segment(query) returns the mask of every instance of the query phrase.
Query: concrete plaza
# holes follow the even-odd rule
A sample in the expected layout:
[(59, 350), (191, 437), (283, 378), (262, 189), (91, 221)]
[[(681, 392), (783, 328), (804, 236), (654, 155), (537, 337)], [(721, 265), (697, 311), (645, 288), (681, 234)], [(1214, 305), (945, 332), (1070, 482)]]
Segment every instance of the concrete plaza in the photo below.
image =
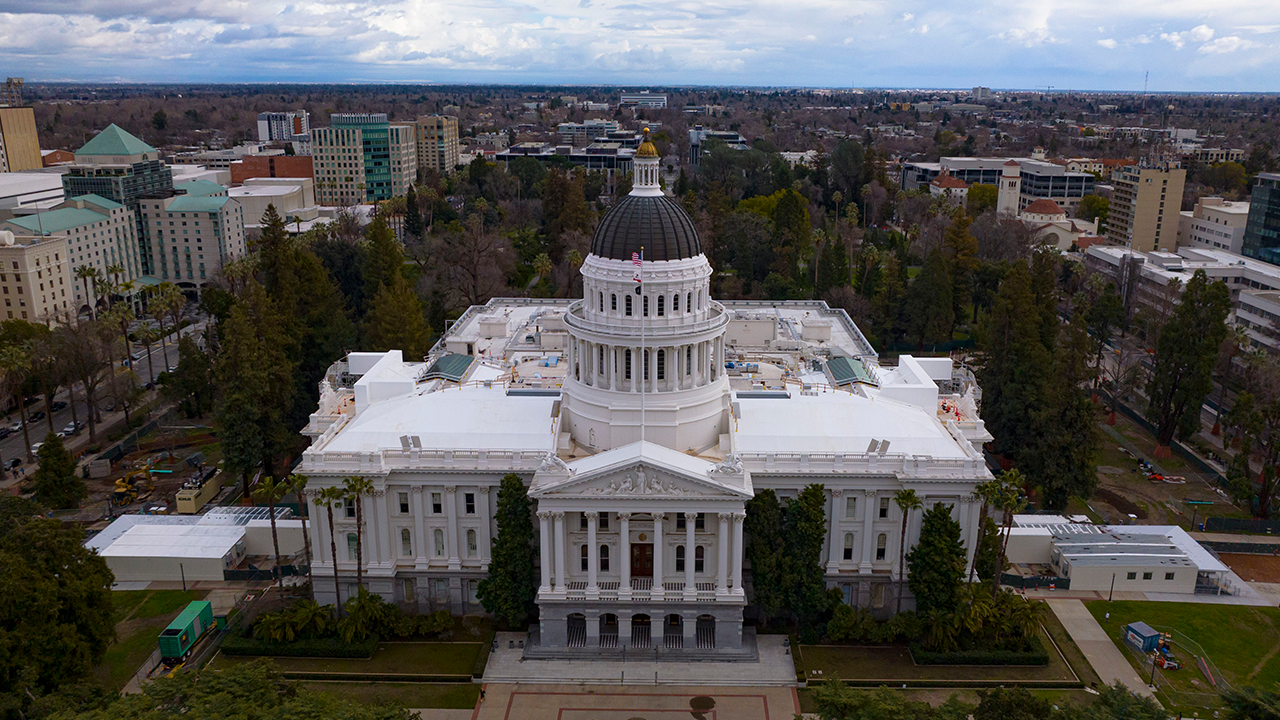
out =
[(570, 687), (563, 685), (490, 684), (485, 685), (485, 698), (473, 716), (473, 720), (638, 720), (658, 720), (690, 717), (705, 720), (775, 720), (792, 717), (801, 710), (794, 687), (752, 687), (682, 686), (652, 687), (593, 685)]

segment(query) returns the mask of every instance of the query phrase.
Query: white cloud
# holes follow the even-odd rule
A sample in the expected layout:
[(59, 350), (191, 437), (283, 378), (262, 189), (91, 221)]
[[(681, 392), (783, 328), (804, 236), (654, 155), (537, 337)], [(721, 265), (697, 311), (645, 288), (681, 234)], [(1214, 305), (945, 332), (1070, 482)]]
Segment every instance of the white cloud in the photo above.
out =
[(1207, 26), (1202, 24), (1188, 31), (1171, 33), (1161, 33), (1160, 39), (1167, 41), (1177, 49), (1181, 49), (1185, 46), (1187, 42), (1206, 42), (1213, 38), (1215, 31)]
[(1114, 49), (1119, 45), (1113, 38), (1107, 38), (1096, 41), (1096, 44), (1102, 47), (1109, 49)]
[(901, 18), (903, 22), (911, 22), (914, 18), (914, 14), (910, 13), (904, 13)]
[(1243, 39), (1238, 36), (1224, 36), (1200, 46), (1198, 52), (1202, 54), (1222, 54), (1259, 47), (1259, 43)]

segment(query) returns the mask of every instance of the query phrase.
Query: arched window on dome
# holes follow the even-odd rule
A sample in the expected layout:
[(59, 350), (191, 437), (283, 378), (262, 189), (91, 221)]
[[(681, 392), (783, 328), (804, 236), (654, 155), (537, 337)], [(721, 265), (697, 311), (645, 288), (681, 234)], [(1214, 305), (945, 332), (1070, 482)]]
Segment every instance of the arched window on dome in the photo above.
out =
[(600, 290), (599, 295), (597, 308), (600, 312), (604, 312), (603, 296), (603, 292)]
[(666, 380), (665, 375), (666, 357), (664, 349), (657, 349), (657, 365), (656, 374), (658, 380)]
[(679, 312), (679, 308), (680, 304), (679, 299), (679, 293), (674, 293), (672, 299), (672, 313), (675, 314)]
[(657, 316), (661, 317), (665, 316), (665, 296), (660, 294), (657, 298)]
[(596, 368), (597, 374), (603, 374), (605, 367), (605, 350), (603, 345), (597, 345), (598, 353), (598, 362)]
[(649, 308), (649, 296), (645, 295), (643, 298), (643, 308), (642, 313), (643, 317), (648, 317), (650, 313)]
[(616, 312), (618, 308), (617, 305), (617, 294), (611, 294), (611, 308), (610, 308), (612, 312)]
[(624, 356), (624, 380), (632, 380), (632, 350), (626, 349)]
[(630, 295), (625, 296), (625, 316), (629, 317), (633, 315), (632, 308), (632, 299)]
[(692, 346), (686, 346), (686, 365), (685, 376), (692, 376)]
[(693, 297), (692, 293), (688, 293), (686, 300), (686, 308), (687, 308), (686, 312), (693, 312)]

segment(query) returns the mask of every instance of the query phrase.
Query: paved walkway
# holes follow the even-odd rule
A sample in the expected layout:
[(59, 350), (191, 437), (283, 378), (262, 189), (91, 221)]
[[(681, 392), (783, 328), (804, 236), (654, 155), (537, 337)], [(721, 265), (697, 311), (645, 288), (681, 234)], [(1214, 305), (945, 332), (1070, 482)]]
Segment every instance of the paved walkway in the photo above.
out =
[(444, 709), (422, 708), (410, 708), (408, 711), (411, 717), (417, 712), (419, 720), (472, 720), (476, 710), (474, 709)]
[(699, 686), (647, 687), (592, 685), (586, 686), (494, 684), (485, 685), (485, 698), (474, 716), (475, 720), (633, 720), (637, 718), (698, 718), (702, 720), (779, 720), (793, 717), (801, 710), (794, 688), (772, 687), (735, 687)]
[(785, 635), (760, 635), (757, 639), (760, 660), (753, 662), (719, 662), (709, 661), (687, 662), (665, 661), (571, 660), (524, 660), (522, 648), (508, 648), (508, 640), (524, 641), (524, 633), (497, 633), (497, 649), (490, 654), (484, 675), (485, 681), (503, 683), (577, 684), (595, 683), (615, 685), (629, 685), (794, 686), (796, 681), (793, 659), (784, 645)]
[(1047, 603), (1103, 682), (1109, 685), (1119, 681), (1137, 694), (1154, 698), (1152, 691), (1139, 676), (1123, 653), (1107, 635), (1080, 600), (1074, 599), (1048, 599)]

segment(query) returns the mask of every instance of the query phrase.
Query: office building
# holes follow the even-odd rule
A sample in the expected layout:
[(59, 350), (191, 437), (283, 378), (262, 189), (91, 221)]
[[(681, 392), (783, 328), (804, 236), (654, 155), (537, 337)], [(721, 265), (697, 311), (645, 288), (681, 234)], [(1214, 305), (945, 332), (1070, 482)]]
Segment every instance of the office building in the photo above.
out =
[(605, 193), (612, 193), (616, 187), (616, 182), (619, 177), (632, 172), (632, 165), (636, 150), (617, 142), (596, 142), (584, 148), (575, 148), (568, 145), (555, 146), (548, 143), (525, 142), (516, 144), (493, 155), (494, 159), (508, 167), (511, 160), (521, 157), (527, 157), (549, 164), (558, 164), (567, 159), (570, 164), (588, 171), (598, 171), (605, 176)]
[(451, 116), (433, 115), (419, 117), (416, 122), (416, 148), (418, 169), (434, 171), (442, 175), (452, 175), (460, 163), (460, 153), (457, 118)]
[(1249, 213), (1242, 245), (1245, 256), (1280, 265), (1280, 173), (1259, 173), (1255, 179), (1249, 206)]
[(300, 109), (295, 111), (281, 112), (263, 112), (258, 114), (257, 121), (257, 127), (259, 142), (266, 143), (276, 141), (309, 141), (310, 137), (309, 112)]
[(247, 143), (231, 148), (179, 153), (169, 158), (169, 162), (173, 165), (197, 165), (216, 170), (229, 170), (232, 163), (247, 157), (264, 156), (284, 157), (286, 153), (283, 149), (271, 147), (262, 143)]
[(43, 208), (49, 208), (64, 200), (63, 185), (61, 175), (54, 172), (25, 171), (13, 173), (0, 173), (0, 212), (33, 207), (38, 205)]
[(76, 151), (74, 163), (62, 177), (65, 196), (97, 195), (121, 204), (134, 213), (139, 252), (130, 257), (137, 257), (138, 267), (128, 269), (133, 276), (154, 275), (150, 253), (150, 243), (141, 210), (141, 200), (171, 197), (174, 193), (172, 171), (162, 163), (157, 150), (113, 123)]
[(1096, 180), (1094, 175), (1084, 172), (1073, 172), (1062, 166), (1036, 157), (1006, 158), (943, 157), (937, 162), (912, 162), (903, 164), (900, 185), (903, 191), (913, 191), (926, 186), (944, 172), (963, 181), (971, 187), (976, 184), (988, 184), (1003, 190), (1011, 170), (1005, 168), (1009, 162), (1015, 163), (1018, 177), (1017, 209), (1021, 209), (1039, 199), (1050, 199), (1069, 212), (1074, 210), (1083, 196), (1094, 193)]
[(300, 223), (317, 220), (320, 211), (316, 203), (313, 182), (310, 178), (249, 178), (241, 185), (230, 189), (229, 195), (239, 203), (243, 212), (247, 230), (262, 228), (262, 219), (269, 205), (274, 207), (278, 215), (285, 220), (289, 230), (295, 232), (301, 228)]
[(977, 101), (988, 100), (992, 98), (992, 92), (989, 87), (981, 86), (977, 86), (972, 88), (970, 95), (972, 99)]
[(149, 199), (141, 201), (141, 209), (147, 228), (153, 267), (151, 275), (159, 280), (172, 282), (182, 289), (198, 292), (204, 284), (215, 277), (226, 263), (246, 254), (244, 213), (238, 202), (229, 197), (225, 188), (218, 192), (199, 192), (213, 183), (202, 184), (191, 189), (198, 192), (156, 199)]
[(646, 91), (627, 93), (621, 93), (619, 107), (630, 107), (662, 109), (667, 107), (667, 94), (653, 93)]
[(230, 164), (230, 185), (241, 185), (251, 178), (290, 178), (314, 180), (313, 156), (301, 156), (273, 155), (271, 156), (247, 156)]
[(1199, 162), (1206, 165), (1214, 165), (1226, 162), (1239, 162), (1243, 161), (1245, 154), (1244, 149), (1212, 147), (1199, 147), (1194, 151), (1193, 156)]
[(620, 131), (620, 125), (616, 120), (596, 119), (588, 119), (580, 123), (570, 122), (560, 123), (557, 127), (557, 133), (561, 142), (573, 145), (583, 145), (606, 136), (610, 133)]
[[(537, 519), (538, 617), (524, 651), (528, 658), (628, 657), (747, 660), (756, 657), (753, 629), (746, 625), (745, 504), (759, 491), (769, 489), (785, 500), (820, 481), (825, 507), (820, 562), (825, 584), (846, 602), (884, 618), (895, 610), (894, 593), (904, 592), (902, 608), (914, 606), (896, 559), (919, 537), (919, 509), (904, 517), (892, 497), (904, 488), (951, 513), (971, 563), (981, 509), (973, 489), (991, 477), (980, 448), (990, 437), (977, 413), (974, 382), (947, 358), (899, 357), (894, 367), (880, 365), (877, 353), (847, 314), (820, 301), (720, 303), (710, 297), (711, 270), (692, 219), (658, 187), (659, 157), (647, 141), (635, 153), (633, 189), (602, 217), (581, 271), (585, 297), (577, 300), (496, 299), (466, 311), (422, 361), (397, 351), (352, 353), (331, 367), (320, 385), (319, 404), (304, 432), (312, 439), (297, 470), (311, 478), (310, 495), (341, 484), (350, 475), (366, 477), (376, 489), (335, 514), (334, 527), (311, 522), (315, 574), (338, 579), (314, 587), (321, 604), (356, 593), (356, 502), (363, 503), (365, 588), (409, 609), (481, 612), (476, 589), (489, 569), (499, 482), (510, 472), (526, 482)], [(768, 355), (745, 375), (738, 362)], [(645, 249), (640, 269), (632, 256)]]
[(1180, 212), (1177, 247), (1188, 246), (1219, 249), (1238, 254), (1242, 253), (1244, 235), (1251, 203), (1226, 201), (1219, 197), (1201, 197), (1193, 210)]
[(353, 205), (380, 202), (404, 194), (417, 177), (416, 124), (389, 122), (385, 113), (340, 113), (331, 115), (329, 127), (312, 129), (315, 181), (320, 205)]
[(27, 107), (0, 107), (0, 172), (15, 172), (39, 169), (43, 166), (33, 108)]
[(1106, 231), (1107, 238), (1111, 243), (1143, 252), (1159, 251), (1170, 252), (1176, 249), (1182, 197), (1186, 173), (1174, 160), (1164, 162), (1134, 165), (1114, 171), (1112, 175), (1113, 194), (1111, 199)]
[(701, 125), (696, 125), (688, 130), (689, 150), (689, 161), (696, 169), (699, 165), (701, 156), (706, 152), (704, 146), (707, 140), (712, 140), (722, 142), (730, 148), (736, 150), (745, 150), (749, 148), (747, 140), (739, 133), (735, 131), (723, 131), (706, 128)]
[(65, 239), (59, 236), (21, 235), (0, 226), (0, 296), (3, 300), (3, 318), (7, 320), (27, 320), (52, 324), (71, 312), (68, 290), (73, 286)]

